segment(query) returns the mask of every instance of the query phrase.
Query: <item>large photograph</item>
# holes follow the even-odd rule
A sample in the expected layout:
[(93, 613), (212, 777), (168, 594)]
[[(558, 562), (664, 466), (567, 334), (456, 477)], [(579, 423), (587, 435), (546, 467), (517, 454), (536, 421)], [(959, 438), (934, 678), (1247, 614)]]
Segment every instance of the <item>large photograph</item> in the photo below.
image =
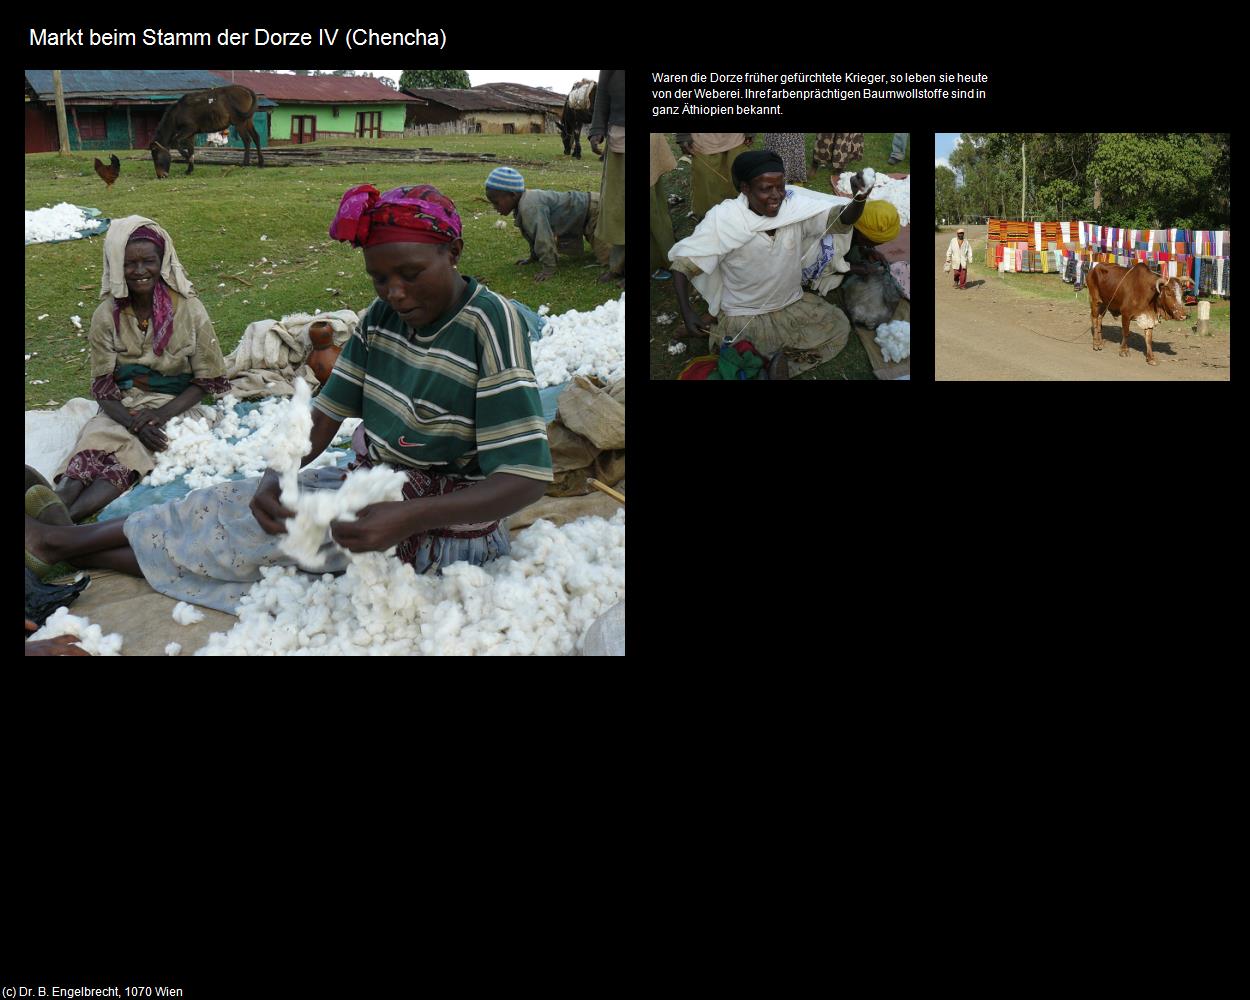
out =
[(621, 653), (624, 633), (624, 71), (437, 70), (268, 72), (116, 69), (25, 73), (26, 611), (29, 655), (396, 655)]

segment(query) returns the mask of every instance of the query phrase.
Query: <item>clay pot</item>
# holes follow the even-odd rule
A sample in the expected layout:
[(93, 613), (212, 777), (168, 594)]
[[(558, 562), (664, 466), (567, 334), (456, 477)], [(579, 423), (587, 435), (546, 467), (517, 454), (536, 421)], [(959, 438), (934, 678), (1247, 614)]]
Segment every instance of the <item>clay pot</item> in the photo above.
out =
[(323, 321), (314, 323), (309, 328), (309, 334), (313, 349), (307, 363), (324, 387), (341, 351), (340, 347), (334, 345), (333, 340), (334, 329), (332, 324)]

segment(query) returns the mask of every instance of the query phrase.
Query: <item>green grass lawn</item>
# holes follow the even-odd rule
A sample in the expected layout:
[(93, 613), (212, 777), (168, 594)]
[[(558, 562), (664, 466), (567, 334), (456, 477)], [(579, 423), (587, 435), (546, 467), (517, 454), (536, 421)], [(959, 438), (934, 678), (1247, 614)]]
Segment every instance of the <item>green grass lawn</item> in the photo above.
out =
[[(707, 353), (706, 340), (689, 338), (682, 341), (686, 346), (686, 352), (675, 356), (668, 353), (668, 348), (680, 326), (680, 313), (672, 280), (650, 282), (650, 377), (654, 379), (675, 379), (691, 358)], [(875, 379), (869, 357), (858, 337), (852, 334), (846, 348), (834, 359), (800, 375), (796, 379)], [(690, 166), (679, 162), (677, 169), (661, 177), (657, 185), (658, 194), (666, 203), (670, 194), (676, 194), (683, 200), (670, 208), (676, 240), (682, 240), (694, 230), (695, 222), (690, 217)], [(906, 158), (897, 165), (886, 164), (892, 148), (893, 133), (869, 133), (864, 135), (865, 157), (843, 167), (843, 171), (871, 167), (876, 170), (898, 173), (910, 173), (910, 142)], [(814, 172), (810, 162), (817, 135), (805, 134), (807, 179), (803, 186), (824, 192), (832, 192), (830, 170), (826, 167)], [(675, 316), (674, 322), (666, 326), (656, 324), (655, 317), (659, 315)], [(697, 313), (706, 312), (706, 306), (697, 296), (694, 300)], [(683, 155), (669, 134), (669, 140), (676, 159)], [(762, 149), (762, 134), (757, 134), (753, 148)]]
[[(555, 276), (540, 285), (533, 282), (536, 267), (516, 267), (513, 262), (528, 253), (528, 246), (509, 216), (499, 216), (485, 199), (484, 184), (490, 164), (356, 164), (343, 166), (229, 167), (198, 165), (189, 177), (176, 158), (169, 178), (158, 182), (147, 151), (116, 149), (123, 171), (109, 190), (92, 169), (96, 156), (107, 162), (108, 152), (25, 155), (25, 210), (64, 202), (97, 208), (109, 219), (138, 213), (156, 220), (171, 234), (180, 257), (217, 330), (224, 354), (233, 350), (249, 322), (293, 313), (365, 308), (375, 297), (358, 250), (331, 240), (326, 232), (345, 189), (366, 182), (380, 189), (431, 182), (456, 202), (464, 227), (465, 250), (459, 269), (483, 280), (491, 289), (535, 307), (548, 303), (552, 313), (591, 309), (622, 294), (617, 285), (596, 283), (600, 271), (588, 249), (585, 257), (562, 259)], [(71, 397), (89, 395), (86, 330), (99, 299), (103, 236), (25, 248), (25, 354), (38, 354), (26, 363), (26, 408), (63, 403)], [(580, 162), (564, 157), (559, 135), (473, 135), (314, 144), (431, 147), (439, 151), (493, 152), (501, 158), (536, 162), (520, 167), (530, 188), (598, 191), (602, 164), (585, 146)], [(80, 315), (84, 331), (80, 337), (69, 320)], [(499, 219), (508, 222), (505, 231), (494, 227)]]
[[(1069, 303), (1079, 299), (1088, 310), (1089, 298), (1085, 286), (1077, 293), (1073, 285), (1065, 283), (1057, 274), (1000, 272), (985, 265), (986, 240), (970, 240), (973, 252), (973, 262), (969, 269), (968, 281), (980, 280), (986, 282), (986, 287), (1009, 291), (1028, 297)], [(1217, 299), (1209, 300), (1211, 305), (1209, 328), (1212, 333), (1231, 331), (1231, 300)], [(1197, 306), (1189, 306), (1186, 324), (1190, 326), (1197, 325)]]

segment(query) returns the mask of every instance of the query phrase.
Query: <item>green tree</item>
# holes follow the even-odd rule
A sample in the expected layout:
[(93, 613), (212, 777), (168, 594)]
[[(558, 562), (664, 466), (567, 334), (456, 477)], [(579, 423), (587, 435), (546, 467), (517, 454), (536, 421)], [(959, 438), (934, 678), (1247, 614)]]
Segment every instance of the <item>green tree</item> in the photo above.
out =
[(1203, 137), (1193, 134), (1108, 133), (1102, 136), (1098, 149), (1089, 163), (1088, 174), (1099, 182), (1102, 194), (1101, 221), (1110, 225), (1136, 228), (1191, 227), (1205, 228), (1218, 223), (1210, 209), (1210, 192), (1213, 174), (1219, 162), (1218, 144), (1203, 141)]
[(936, 166), (935, 171), (935, 222), (945, 219), (949, 222), (963, 222), (960, 215), (959, 194), (957, 189), (955, 172), (943, 166)]
[(454, 70), (429, 69), (425, 70), (406, 70), (401, 74), (399, 85), (401, 89), (443, 88), (460, 89), (469, 89), (471, 85), (467, 71), (461, 70)]

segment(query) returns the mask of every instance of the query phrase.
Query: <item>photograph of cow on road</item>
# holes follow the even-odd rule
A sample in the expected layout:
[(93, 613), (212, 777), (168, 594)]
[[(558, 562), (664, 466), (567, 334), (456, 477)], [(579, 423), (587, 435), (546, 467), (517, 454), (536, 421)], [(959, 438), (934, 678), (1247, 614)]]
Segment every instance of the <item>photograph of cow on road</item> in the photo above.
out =
[(935, 133), (935, 379), (940, 380), (1230, 380), (1231, 330), (1230, 133)]

